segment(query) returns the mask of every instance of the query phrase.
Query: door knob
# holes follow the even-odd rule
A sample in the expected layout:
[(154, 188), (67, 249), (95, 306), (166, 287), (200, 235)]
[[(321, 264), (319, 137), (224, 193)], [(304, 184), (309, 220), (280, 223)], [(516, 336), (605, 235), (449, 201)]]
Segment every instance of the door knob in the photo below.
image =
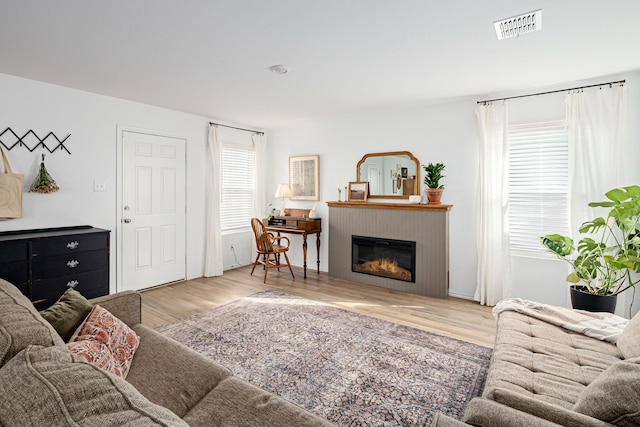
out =
[(123, 219), (123, 222), (127, 224), (132, 222), (132, 220), (128, 218), (124, 218), (126, 219)]

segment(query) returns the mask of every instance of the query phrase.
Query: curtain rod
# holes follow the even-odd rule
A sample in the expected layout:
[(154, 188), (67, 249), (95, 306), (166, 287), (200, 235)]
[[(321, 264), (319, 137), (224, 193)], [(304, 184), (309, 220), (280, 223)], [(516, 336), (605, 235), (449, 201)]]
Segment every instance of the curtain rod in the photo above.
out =
[(264, 132), (260, 131), (252, 130), (253, 129), (248, 129), (237, 127), (226, 125), (210, 122), (208, 123), (211, 125), (220, 126), (233, 129), (244, 131), (251, 132), (259, 134), (264, 135)]
[(599, 87), (609, 85), (610, 87), (614, 84), (619, 84), (623, 85), (625, 82), (625, 80), (619, 80), (606, 83), (596, 84), (584, 86), (565, 89), (562, 89), (544, 92), (525, 95), (515, 96), (481, 101), (477, 101), (477, 104), (484, 104), (496, 101), (506, 100), (526, 97), (543, 95), (556, 93), (575, 90), (578, 90), (595, 87)]

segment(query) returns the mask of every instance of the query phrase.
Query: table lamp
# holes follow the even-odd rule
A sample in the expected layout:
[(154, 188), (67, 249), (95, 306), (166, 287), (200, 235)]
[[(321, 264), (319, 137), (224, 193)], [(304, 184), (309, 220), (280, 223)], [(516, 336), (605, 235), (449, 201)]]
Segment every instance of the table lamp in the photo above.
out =
[(284, 183), (282, 183), (278, 185), (274, 198), (282, 198), (281, 203), (280, 216), (284, 216), (285, 214), (285, 198), (291, 197), (291, 192), (288, 184)]

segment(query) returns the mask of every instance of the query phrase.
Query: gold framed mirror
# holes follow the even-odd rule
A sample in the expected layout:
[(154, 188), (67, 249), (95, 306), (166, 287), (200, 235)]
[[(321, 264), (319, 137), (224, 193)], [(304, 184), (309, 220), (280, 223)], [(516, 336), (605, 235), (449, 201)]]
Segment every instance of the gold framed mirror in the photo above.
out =
[(358, 163), (356, 169), (356, 176), (358, 181), (363, 182), (369, 182), (369, 198), (385, 198), (408, 199), (410, 195), (420, 195), (420, 164), (418, 159), (409, 151), (395, 151), (397, 152), (366, 153)]

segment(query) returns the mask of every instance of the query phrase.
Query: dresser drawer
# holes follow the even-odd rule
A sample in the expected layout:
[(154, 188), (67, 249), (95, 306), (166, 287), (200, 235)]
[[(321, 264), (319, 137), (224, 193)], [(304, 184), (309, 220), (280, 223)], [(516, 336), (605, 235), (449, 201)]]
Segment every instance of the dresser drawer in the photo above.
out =
[(28, 244), (25, 242), (20, 242), (16, 243), (6, 243), (0, 245), (0, 263), (5, 263), (19, 261), (27, 261), (29, 257)]
[(80, 252), (73, 254), (62, 255), (45, 258), (33, 258), (32, 269), (32, 279), (34, 282), (39, 279), (51, 278), (95, 270), (105, 269), (108, 268), (109, 258), (109, 253), (105, 250), (100, 251)]
[(28, 287), (28, 281), (29, 277), (28, 272), (28, 264), (26, 260), (21, 262), (8, 262), (0, 263), (0, 278), (5, 280), (11, 283), (20, 289), (20, 291), (26, 294)]
[(90, 234), (81, 234), (59, 237), (34, 240), (32, 244), (32, 257), (41, 258), (67, 254), (73, 254), (81, 252), (100, 250), (108, 248), (108, 233), (94, 233)]
[(31, 291), (31, 298), (36, 308), (41, 309), (48, 307), (52, 304), (69, 288), (73, 288), (82, 294), (85, 298), (89, 299), (108, 294), (109, 290), (108, 277), (108, 271), (105, 269), (81, 273), (75, 273), (64, 276), (48, 279), (34, 280)]

